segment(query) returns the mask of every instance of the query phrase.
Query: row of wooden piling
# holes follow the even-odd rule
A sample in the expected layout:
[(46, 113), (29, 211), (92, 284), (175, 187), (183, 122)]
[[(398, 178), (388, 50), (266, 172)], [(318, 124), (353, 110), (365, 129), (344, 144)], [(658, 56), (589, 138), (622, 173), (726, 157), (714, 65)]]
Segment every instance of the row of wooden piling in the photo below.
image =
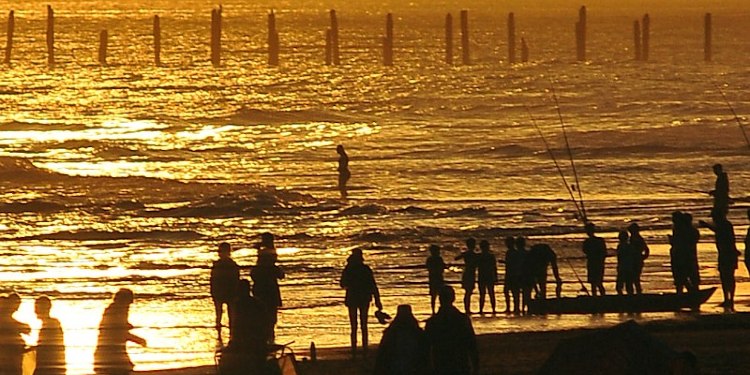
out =
[[(639, 61), (648, 61), (650, 45), (650, 16), (646, 13), (640, 21), (635, 19), (633, 26), (634, 38), (634, 60)], [(336, 10), (330, 10), (330, 27), (326, 30), (325, 61), (326, 65), (340, 65), (339, 28)], [(210, 58), (212, 65), (219, 67), (221, 63), (222, 7), (220, 6), (211, 11), (211, 31)], [(279, 35), (276, 24), (276, 15), (272, 10), (268, 15), (268, 66), (279, 66), (280, 44)], [(587, 16), (586, 7), (582, 6), (579, 10), (578, 19), (575, 24), (576, 56), (578, 61), (586, 61), (587, 29)], [(383, 64), (391, 67), (394, 63), (394, 23), (392, 13), (387, 13), (386, 19), (385, 35), (382, 39), (383, 49)], [(468, 10), (460, 10), (461, 61), (465, 66), (470, 64)], [(514, 65), (517, 61), (517, 44), (515, 16), (512, 12), (508, 14), (507, 25), (508, 62)], [(47, 9), (47, 30), (46, 37), (49, 65), (55, 64), (54, 42), (54, 10), (48, 4)], [(453, 65), (453, 17), (449, 12), (445, 19), (445, 63)], [(712, 59), (712, 13), (706, 13), (704, 20), (704, 60), (709, 63)], [(161, 27), (160, 18), (157, 14), (153, 19), (154, 65), (161, 66)], [(10, 64), (12, 57), (13, 41), (15, 25), (15, 12), (11, 10), (8, 17), (7, 36), (4, 63)], [(107, 51), (109, 35), (107, 30), (101, 30), (100, 37), (98, 60), (101, 65), (107, 65)], [(527, 62), (529, 58), (529, 49), (525, 39), (521, 37), (521, 62)]]

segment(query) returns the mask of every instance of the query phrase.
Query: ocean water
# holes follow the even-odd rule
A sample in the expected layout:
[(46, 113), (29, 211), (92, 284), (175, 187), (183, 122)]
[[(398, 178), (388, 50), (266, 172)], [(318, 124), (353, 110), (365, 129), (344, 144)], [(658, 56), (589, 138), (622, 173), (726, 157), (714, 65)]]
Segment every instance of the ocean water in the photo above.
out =
[[(395, 313), (397, 304), (410, 303), (421, 320), (429, 316), (425, 263), (427, 245), (438, 242), (451, 266), (446, 279), (458, 282), (462, 265), (452, 260), (468, 236), (489, 240), (500, 258), (505, 235), (528, 235), (531, 243), (550, 242), (559, 254), (565, 296), (580, 293), (576, 275), (584, 276), (581, 223), (528, 113), (538, 122), (570, 183), (574, 183), (552, 91), (557, 93), (589, 218), (603, 228), (613, 250), (617, 230), (637, 219), (653, 249), (643, 278), (647, 291), (671, 290), (667, 239), (670, 213), (680, 208), (706, 219), (712, 200), (704, 193), (713, 187), (712, 163), (721, 162), (729, 172), (734, 203), (731, 213), (739, 239), (745, 239), (750, 149), (719, 88), (745, 124), (750, 106), (749, 31), (750, 13), (742, 2), (658, 1), (649, 8), (603, 1), (589, 2), (589, 62), (575, 63), (573, 27), (580, 3), (536, 1), (520, 6), (508, 1), (364, 3), (332, 1), (224, 1), (223, 65), (213, 69), (209, 60), (210, 7), (218, 5), (208, 1), (56, 1), (57, 66), (45, 66), (45, 1), (5, 1), (0, 6), (17, 12), (12, 66), (0, 68), (0, 292), (18, 291), (25, 300), (18, 318), (35, 325), (32, 302), (39, 294), (49, 295), (67, 336), (68, 374), (90, 374), (99, 318), (113, 291), (126, 286), (137, 292), (130, 319), (149, 347), (129, 347), (138, 371), (212, 363), (216, 342), (207, 281), (218, 242), (229, 241), (246, 278), (254, 261), (258, 233), (274, 232), (285, 273), (277, 337), (303, 355), (312, 340), (319, 347), (348, 346), (348, 322), (338, 278), (351, 248), (362, 248), (376, 275), (387, 312)], [(509, 332), (609, 325), (626, 318), (621, 316), (507, 317), (474, 317), (477, 332)], [(460, 8), (470, 10), (472, 65), (443, 65), (444, 16), (453, 11), (456, 26)], [(530, 45), (531, 62), (509, 66), (506, 61), (505, 16), (514, 10), (518, 32)], [(652, 17), (651, 63), (632, 62), (632, 22), (648, 11)], [(330, 7), (339, 10), (342, 66), (323, 65), (324, 36)], [(282, 49), (280, 67), (265, 66), (265, 16), (275, 8)], [(350, 200), (338, 199), (335, 146), (345, 144), (351, 159)], [(380, 42), (388, 10), (395, 14), (395, 67), (380, 65)], [(711, 233), (702, 230), (701, 273), (706, 285), (719, 285)], [(714, 63), (703, 63), (703, 13), (714, 12)], [(152, 67), (151, 16), (162, 16), (162, 67)], [(106, 28), (110, 31), (109, 66), (101, 68), (96, 61), (99, 31)], [(746, 309), (748, 274), (739, 269), (738, 310)], [(613, 290), (614, 260), (609, 257), (606, 287)], [(371, 318), (371, 342), (378, 342), (382, 328)], [(717, 312), (718, 292), (703, 311)], [(675, 317), (671, 314), (645, 314), (642, 319)]]

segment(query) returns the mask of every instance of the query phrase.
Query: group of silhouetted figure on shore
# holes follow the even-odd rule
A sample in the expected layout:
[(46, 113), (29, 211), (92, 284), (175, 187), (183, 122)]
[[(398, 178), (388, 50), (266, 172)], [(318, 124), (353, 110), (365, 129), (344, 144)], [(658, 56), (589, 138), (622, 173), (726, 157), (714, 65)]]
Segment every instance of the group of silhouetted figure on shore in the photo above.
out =
[[(547, 298), (548, 270), (552, 269), (556, 287), (555, 296), (560, 299), (563, 282), (559, 274), (557, 253), (546, 243), (528, 245), (525, 236), (508, 236), (503, 240), (507, 249), (502, 260), (498, 260), (487, 240), (476, 241), (473, 237), (465, 240), (465, 249), (453, 259), (464, 262), (459, 284), (464, 291), (462, 313), (454, 306), (456, 292), (446, 281), (444, 273), (448, 266), (443, 259), (439, 245), (430, 245), (426, 265), (432, 315), (421, 328), (409, 305), (399, 305), (395, 317), (384, 331), (375, 362), (375, 372), (379, 374), (466, 374), (478, 372), (479, 364), (476, 340), (470, 317), (471, 299), (475, 289), (479, 288), (479, 314), (485, 314), (485, 301), (488, 296), (492, 314), (496, 314), (495, 286), (499, 281), (498, 264), (504, 264), (503, 290), (506, 313), (525, 314), (532, 300)], [(268, 358), (279, 346), (275, 344), (275, 328), (282, 301), (279, 282), (286, 275), (279, 265), (273, 234), (264, 232), (257, 247), (257, 261), (250, 271), (250, 280), (241, 278), (240, 266), (231, 258), (231, 244), (219, 243), (217, 260), (212, 263), (210, 277), (210, 294), (215, 310), (215, 326), (220, 347), (217, 354), (221, 374), (257, 373), (265, 368)], [(374, 272), (366, 263), (361, 249), (353, 248), (340, 277), (340, 287), (345, 289), (344, 304), (348, 310), (352, 359), (359, 356), (358, 331), (361, 331), (361, 354), (367, 356), (369, 307), (373, 301), (377, 309), (375, 316), (383, 325), (391, 318), (384, 311)], [(94, 361), (96, 374), (127, 374), (134, 369), (125, 346), (128, 340), (146, 347), (146, 340), (132, 333), (128, 317), (134, 294), (130, 289), (119, 289), (102, 315)], [(735, 273), (739, 258), (733, 226), (727, 217), (730, 205), (728, 177), (720, 165), (715, 165), (716, 187), (710, 194), (714, 197), (710, 223), (700, 220), (698, 225), (714, 232), (725, 309), (734, 309)], [(700, 284), (697, 245), (701, 237), (690, 213), (677, 211), (672, 214), (672, 233), (669, 237), (671, 268), (677, 294), (698, 292)], [(638, 295), (642, 293), (641, 275), (650, 251), (637, 223), (633, 222), (618, 234), (615, 290), (617, 294)], [(23, 337), (31, 332), (31, 327), (12, 318), (22, 302), (17, 293), (0, 297), (0, 374), (21, 374), (22, 358), (26, 349)], [(36, 299), (35, 311), (41, 323), (36, 351), (36, 374), (65, 374), (64, 336), (59, 321), (49, 315), (52, 302), (46, 295)], [(607, 243), (596, 234), (597, 227), (587, 220), (584, 226), (587, 237), (580, 246), (586, 259), (587, 280), (592, 296), (605, 295), (604, 280)], [(225, 305), (228, 318), (229, 343), (223, 346), (222, 325)], [(750, 229), (745, 239), (745, 262), (749, 269)], [(588, 290), (576, 272), (576, 277), (588, 294)]]

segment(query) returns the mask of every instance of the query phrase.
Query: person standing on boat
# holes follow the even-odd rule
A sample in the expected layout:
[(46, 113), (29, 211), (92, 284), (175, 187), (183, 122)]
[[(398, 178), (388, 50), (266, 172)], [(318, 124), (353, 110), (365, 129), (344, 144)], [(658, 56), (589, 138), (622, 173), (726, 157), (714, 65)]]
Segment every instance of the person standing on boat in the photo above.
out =
[(497, 260), (494, 254), (490, 250), (490, 243), (486, 240), (482, 240), (480, 243), (480, 253), (477, 258), (478, 270), (478, 283), (480, 296), (479, 305), (479, 309), (480, 315), (484, 313), (485, 296), (489, 294), (489, 298), (492, 310), (492, 314), (496, 315), (496, 300), (494, 286), (497, 281)]
[(435, 315), (435, 303), (440, 291), (445, 284), (444, 279), (444, 271), (447, 267), (443, 259), (440, 254), (440, 246), (433, 244), (429, 246), (430, 255), (426, 261), (426, 267), (428, 271), (428, 279), (429, 291), (431, 299), (431, 305), (432, 315)]
[(634, 276), (635, 290), (638, 295), (642, 293), (641, 277), (645, 261), (650, 255), (650, 250), (648, 245), (645, 241), (641, 234), (639, 226), (635, 221), (628, 226), (628, 231), (630, 234), (630, 244), (636, 255), (636, 267)]
[(362, 249), (356, 248), (352, 250), (340, 280), (340, 286), (346, 290), (345, 303), (348, 309), (351, 332), (350, 338), (351, 344), (351, 352), (352, 358), (356, 358), (357, 350), (357, 324), (359, 318), (359, 324), (362, 334), (362, 347), (364, 355), (367, 356), (368, 344), (368, 332), (367, 323), (369, 307), (374, 296), (376, 308), (380, 311), (383, 307), (381, 302), (378, 288), (374, 278), (372, 269), (364, 263)]
[(727, 219), (726, 214), (723, 210), (715, 208), (712, 212), (712, 219), (713, 223), (708, 223), (702, 220), (700, 221), (700, 225), (713, 231), (715, 235), (715, 242), (718, 253), (718, 265), (724, 298), (722, 306), (728, 309), (733, 310), (735, 289), (736, 285), (735, 280), (735, 270), (737, 269), (739, 253), (736, 247), (736, 240), (733, 226), (731, 222)]
[(471, 296), (474, 290), (476, 282), (476, 274), (478, 255), (475, 251), (476, 245), (476, 241), (473, 237), (466, 240), (466, 250), (454, 258), (455, 260), (459, 260), (463, 259), (465, 264), (461, 283), (463, 290), (464, 288), (465, 293), (463, 301), (466, 314), (471, 314), (470, 307)]
[(720, 164), (713, 164), (713, 171), (716, 176), (715, 187), (709, 194), (713, 196), (714, 200), (713, 205), (714, 209), (724, 212), (725, 215), (728, 211), (730, 199), (729, 194), (729, 181), (727, 173), (723, 170), (723, 166)]
[(513, 313), (518, 314), (520, 313), (520, 304), (522, 277), (522, 272), (523, 254), (515, 247), (515, 239), (512, 235), (505, 238), (505, 244), (507, 248), (505, 256), (505, 264), (504, 291), (506, 307), (505, 313), (511, 312), (510, 307), (510, 298), (512, 295), (513, 301)]
[(588, 221), (585, 225), (585, 230), (588, 237), (583, 243), (582, 249), (587, 259), (587, 279), (591, 286), (593, 296), (597, 296), (597, 294), (606, 295), (603, 283), (606, 254), (606, 243), (604, 239), (595, 235), (595, 224)]
[(348, 167), (349, 162), (349, 158), (345, 150), (343, 145), (338, 145), (336, 150), (339, 155), (338, 166), (338, 188), (340, 192), (341, 198), (347, 198), (347, 187), (346, 185), (351, 176), (350, 171)]
[(634, 279), (637, 274), (637, 262), (638, 255), (630, 242), (629, 233), (624, 230), (619, 232), (618, 238), (617, 255), (617, 266), (616, 289), (618, 295), (622, 295), (624, 287), (628, 295), (633, 295), (635, 283)]

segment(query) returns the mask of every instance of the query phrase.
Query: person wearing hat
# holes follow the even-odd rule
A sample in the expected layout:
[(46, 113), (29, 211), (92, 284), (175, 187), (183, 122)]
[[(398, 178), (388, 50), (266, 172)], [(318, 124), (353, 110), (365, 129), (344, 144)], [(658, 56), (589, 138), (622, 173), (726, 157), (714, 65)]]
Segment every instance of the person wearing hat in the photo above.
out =
[(582, 249), (587, 259), (587, 279), (591, 286), (593, 296), (597, 296), (597, 294), (606, 295), (603, 283), (606, 254), (606, 243), (604, 239), (595, 235), (596, 226), (591, 222), (586, 222), (585, 229), (588, 238), (583, 242)]
[(428, 373), (428, 357), (424, 333), (413, 314), (411, 305), (398, 305), (396, 317), (384, 331), (377, 353), (373, 374), (394, 375), (415, 375)]
[(351, 341), (351, 352), (352, 358), (356, 358), (357, 350), (357, 325), (359, 318), (359, 324), (362, 334), (362, 347), (364, 356), (367, 356), (368, 342), (368, 333), (367, 322), (369, 307), (374, 297), (376, 307), (380, 310), (383, 308), (380, 297), (377, 285), (375, 281), (372, 269), (364, 263), (362, 249), (354, 248), (347, 260), (347, 263), (340, 279), (340, 286), (346, 290), (345, 299), (345, 304), (348, 309), (351, 331), (350, 337)]
[(627, 229), (630, 235), (630, 244), (637, 256), (636, 259), (637, 263), (636, 264), (635, 274), (633, 280), (635, 284), (636, 293), (641, 295), (642, 291), (641, 277), (645, 261), (650, 255), (650, 250), (648, 245), (645, 241), (640, 232), (640, 228), (638, 223), (634, 222), (629, 225)]

